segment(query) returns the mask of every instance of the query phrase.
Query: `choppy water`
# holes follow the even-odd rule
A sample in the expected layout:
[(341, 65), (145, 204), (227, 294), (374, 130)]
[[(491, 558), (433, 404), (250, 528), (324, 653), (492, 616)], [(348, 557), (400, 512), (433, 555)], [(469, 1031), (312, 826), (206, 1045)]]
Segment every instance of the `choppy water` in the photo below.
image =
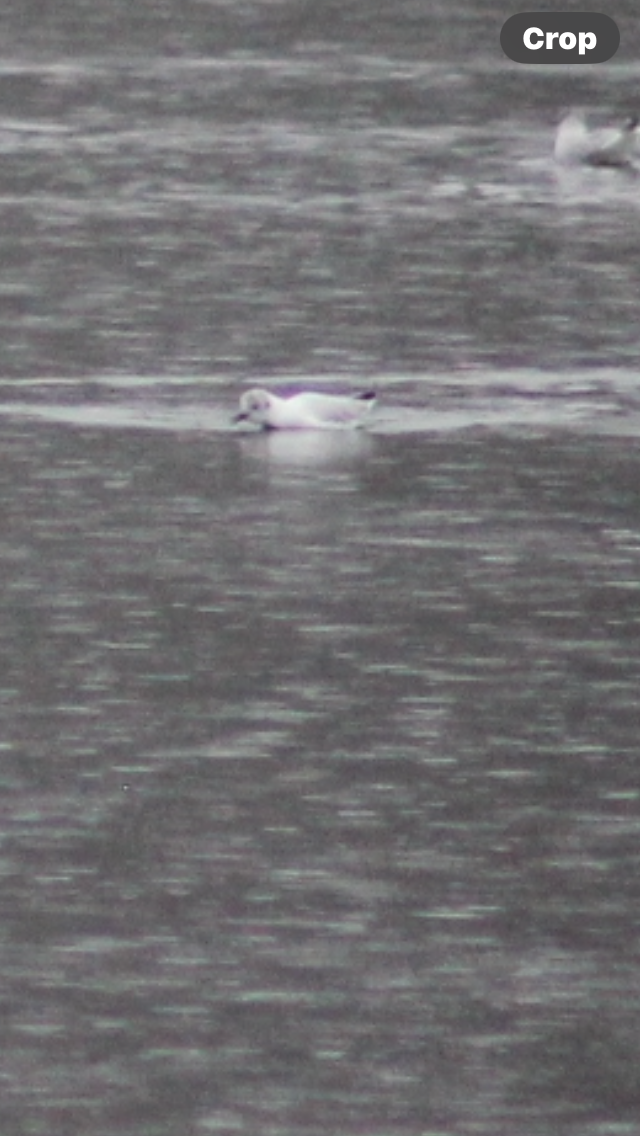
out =
[[(64, 3), (46, 23), (21, 40), (20, 9), (8, 13), (0, 72), (0, 691), (1, 1133), (12, 1136), (225, 1134), (415, 1136), (632, 1136), (640, 1124), (639, 813), (640, 552), (639, 179), (610, 171), (558, 175), (549, 158), (557, 109), (572, 100), (615, 111), (633, 107), (638, 70), (627, 56), (604, 68), (517, 69), (492, 53), (480, 4), (420, 49), (420, 35), (437, 25), (403, 4), (367, 24), (364, 9), (323, 11), (295, 36), (289, 7), (204, 5), (179, 20), (168, 5), (125, 28), (113, 4), (79, 23)], [(230, 425), (240, 389), (259, 378), (280, 386), (377, 387), (381, 400), (370, 432), (261, 436)]]

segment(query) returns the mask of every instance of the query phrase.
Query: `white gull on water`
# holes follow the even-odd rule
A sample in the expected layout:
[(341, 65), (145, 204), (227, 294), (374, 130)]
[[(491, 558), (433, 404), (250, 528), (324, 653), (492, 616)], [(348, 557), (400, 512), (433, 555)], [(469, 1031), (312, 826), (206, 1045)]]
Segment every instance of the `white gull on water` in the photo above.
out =
[(246, 421), (265, 429), (319, 429), (354, 428), (363, 426), (376, 401), (376, 393), (369, 391), (353, 396), (330, 395), (318, 392), (303, 392), (285, 398), (259, 388), (254, 388), (241, 395), (239, 411), (233, 421)]
[(555, 160), (562, 164), (571, 165), (585, 165), (605, 167), (630, 167), (636, 150), (638, 117), (628, 117), (620, 127), (602, 127), (590, 129), (582, 112), (574, 110), (567, 114), (560, 122), (556, 136), (554, 150)]

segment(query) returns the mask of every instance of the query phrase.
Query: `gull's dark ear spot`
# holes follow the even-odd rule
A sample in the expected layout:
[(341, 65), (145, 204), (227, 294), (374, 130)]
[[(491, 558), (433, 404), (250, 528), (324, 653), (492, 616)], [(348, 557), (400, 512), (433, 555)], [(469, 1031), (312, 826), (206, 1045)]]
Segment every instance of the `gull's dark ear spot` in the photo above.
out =
[(375, 391), (367, 391), (362, 393), (358, 394), (357, 398), (364, 401), (370, 401), (375, 400), (377, 396)]

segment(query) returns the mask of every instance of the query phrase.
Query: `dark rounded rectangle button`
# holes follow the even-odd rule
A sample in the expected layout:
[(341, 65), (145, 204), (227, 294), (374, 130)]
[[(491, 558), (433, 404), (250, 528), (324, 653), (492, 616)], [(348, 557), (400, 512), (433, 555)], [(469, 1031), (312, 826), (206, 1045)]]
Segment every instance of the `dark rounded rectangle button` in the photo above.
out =
[(610, 59), (617, 52), (620, 42), (620, 32), (614, 20), (609, 16), (595, 12), (573, 13), (551, 12), (526, 12), (512, 15), (501, 28), (500, 41), (503, 51), (514, 62), (529, 64), (601, 63)]

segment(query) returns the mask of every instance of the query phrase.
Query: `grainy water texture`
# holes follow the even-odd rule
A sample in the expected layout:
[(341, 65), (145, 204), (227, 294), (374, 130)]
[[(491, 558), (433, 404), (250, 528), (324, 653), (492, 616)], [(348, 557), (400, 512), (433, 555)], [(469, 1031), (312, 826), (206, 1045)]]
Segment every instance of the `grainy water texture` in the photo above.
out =
[[(6, 1), (0, 27), (0, 1133), (15, 1136), (636, 1136), (640, 1121), (640, 172), (555, 168), (554, 129), (567, 104), (616, 118), (640, 110), (640, 16), (636, 1), (603, 7), (620, 25), (621, 51), (606, 66), (522, 67), (499, 50), (500, 26), (516, 9), (490, 3), (168, 0)], [(240, 393), (250, 385), (343, 392), (376, 388), (380, 399), (368, 431), (265, 434), (231, 425)]]

